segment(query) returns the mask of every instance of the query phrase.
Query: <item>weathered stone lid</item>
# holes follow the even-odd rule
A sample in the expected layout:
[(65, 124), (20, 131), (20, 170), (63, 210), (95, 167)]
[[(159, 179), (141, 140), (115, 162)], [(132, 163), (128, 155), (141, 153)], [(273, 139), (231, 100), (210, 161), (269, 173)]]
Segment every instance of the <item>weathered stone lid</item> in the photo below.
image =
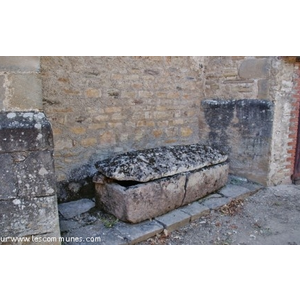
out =
[(200, 169), (209, 166), (221, 163), (227, 160), (227, 155), (222, 154), (217, 150), (210, 147), (198, 144), (194, 144), (190, 145), (185, 145), (167, 146), (149, 149), (134, 151), (114, 156), (114, 157), (97, 162), (95, 165), (99, 172), (107, 177), (121, 181), (129, 181), (146, 182), (152, 180), (174, 175), (180, 173)]

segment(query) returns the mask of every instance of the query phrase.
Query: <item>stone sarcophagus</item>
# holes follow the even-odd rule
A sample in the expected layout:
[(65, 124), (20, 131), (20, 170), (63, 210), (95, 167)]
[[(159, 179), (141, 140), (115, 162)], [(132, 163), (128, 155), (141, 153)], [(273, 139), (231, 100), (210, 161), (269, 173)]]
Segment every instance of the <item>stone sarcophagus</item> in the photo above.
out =
[(221, 188), (226, 184), (228, 176), (228, 167), (227, 156), (208, 146), (204, 146), (199, 144), (187, 145), (168, 146), (124, 153), (96, 163), (96, 167), (99, 171), (94, 177), (96, 192), (96, 204), (98, 208), (110, 213), (119, 219), (126, 222), (136, 223), (159, 216), (179, 207), (186, 205), (207, 195)]

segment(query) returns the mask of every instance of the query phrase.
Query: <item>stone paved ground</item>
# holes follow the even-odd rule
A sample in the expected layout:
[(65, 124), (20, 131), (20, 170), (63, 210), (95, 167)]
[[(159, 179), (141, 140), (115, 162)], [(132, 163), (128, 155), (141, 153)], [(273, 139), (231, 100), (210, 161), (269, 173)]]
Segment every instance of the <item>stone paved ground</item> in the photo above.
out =
[(300, 245), (300, 186), (294, 185), (284, 185), (266, 188), (240, 178), (230, 177), (228, 184), (218, 192), (184, 207), (180, 208), (160, 217), (137, 224), (128, 224), (120, 221), (110, 215), (95, 209), (93, 199), (84, 199), (59, 205), (61, 234), (64, 239), (63, 244), (84, 245), (126, 245), (130, 244), (147, 245), (277, 245)]
[(140, 244), (153, 245), (157, 244), (168, 245), (300, 245), (300, 186), (292, 185), (282, 185), (274, 187), (264, 188), (253, 195), (243, 200), (238, 200), (215, 211), (211, 211), (209, 215), (200, 218), (179, 229), (174, 231), (168, 235), (164, 234), (157, 235)]

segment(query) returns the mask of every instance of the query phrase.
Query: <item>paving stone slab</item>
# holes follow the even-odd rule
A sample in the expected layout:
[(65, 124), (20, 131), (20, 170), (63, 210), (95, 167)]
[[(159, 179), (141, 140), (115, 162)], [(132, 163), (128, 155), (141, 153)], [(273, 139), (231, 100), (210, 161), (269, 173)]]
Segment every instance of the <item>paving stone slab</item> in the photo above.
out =
[(207, 200), (203, 202), (203, 206), (204, 205), (209, 208), (215, 210), (213, 209), (217, 209), (224, 205), (229, 203), (232, 199), (226, 197), (222, 197), (220, 198), (213, 198), (207, 199)]
[(64, 220), (60, 219), (59, 224), (60, 222), (60, 230), (61, 232), (65, 232), (82, 227), (82, 225), (78, 222), (74, 220), (70, 219), (68, 220)]
[(65, 234), (62, 234), (63, 244), (70, 245), (126, 245), (127, 241), (122, 237), (118, 231), (113, 228), (105, 228), (102, 224), (94, 224), (86, 226), (76, 229), (72, 230)]
[(158, 233), (162, 232), (164, 228), (163, 225), (162, 225), (154, 220), (150, 221), (146, 221), (139, 224), (128, 224), (121, 222), (115, 225), (114, 229), (118, 231), (123, 238), (130, 244), (134, 244), (140, 242), (153, 236)]
[(59, 213), (66, 219), (70, 219), (76, 216), (88, 211), (95, 206), (95, 202), (89, 199), (81, 199), (79, 200), (66, 203), (59, 204), (58, 207)]
[(215, 194), (211, 194), (205, 197), (198, 200), (198, 203), (202, 204), (203, 202), (211, 198), (220, 198), (223, 196), (217, 193), (213, 193)]
[(241, 186), (231, 185), (233, 184), (228, 184), (220, 190), (217, 192), (224, 196), (232, 199), (236, 198), (240, 196), (248, 193), (251, 192), (249, 189)]
[[(120, 221), (111, 228), (107, 228), (100, 222), (83, 226), (73, 220), (60, 220), (61, 224), (62, 236), (67, 241), (63, 244), (74, 245), (121, 245), (136, 244), (153, 236), (156, 234), (162, 232), (165, 228), (170, 232), (180, 227), (185, 225), (211, 210), (217, 209), (224, 205), (229, 203), (234, 198), (228, 197), (223, 197), (219, 194), (215, 193), (205, 197), (201, 203), (195, 202), (186, 206), (177, 209), (164, 215), (158, 217), (153, 220), (144, 221), (138, 224), (130, 224)], [(241, 189), (241, 185), (229, 185), (222, 189), (224, 193), (233, 196), (241, 195), (240, 191), (246, 192), (246, 194), (253, 193), (248, 189)], [(63, 233), (63, 229), (70, 231)], [(82, 226), (79, 228), (74, 226)], [(258, 184), (257, 186), (261, 188)]]
[(101, 236), (101, 240), (100, 244), (103, 245), (128, 245), (128, 240), (123, 237), (118, 230), (114, 227), (112, 228), (105, 228), (107, 229), (103, 231)]
[(167, 229), (170, 232), (176, 229), (189, 223), (191, 218), (191, 216), (187, 213), (186, 213), (179, 209), (177, 209), (173, 211), (159, 217), (155, 218), (155, 220), (162, 224), (166, 230)]
[(206, 214), (208, 214), (210, 211), (211, 210), (207, 207), (197, 202), (195, 202), (193, 203), (188, 205), (184, 207), (183, 207), (179, 209), (185, 213), (189, 214), (191, 217), (191, 221), (195, 220)]
[(251, 191), (251, 195), (252, 194), (263, 188), (263, 186), (259, 184), (250, 182), (248, 182), (241, 185), (241, 186), (250, 190)]

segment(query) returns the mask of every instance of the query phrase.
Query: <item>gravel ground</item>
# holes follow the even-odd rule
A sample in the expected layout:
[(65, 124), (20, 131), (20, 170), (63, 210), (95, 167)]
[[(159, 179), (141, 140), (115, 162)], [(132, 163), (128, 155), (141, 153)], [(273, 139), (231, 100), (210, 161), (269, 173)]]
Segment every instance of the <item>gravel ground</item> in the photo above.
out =
[(192, 222), (188, 225), (169, 233), (167, 231), (138, 244), (141, 245), (300, 245), (300, 186), (294, 185), (280, 185), (280, 186), (264, 188), (259, 191), (255, 194), (243, 200), (236, 200), (216, 211), (212, 211), (209, 215), (202, 217), (198, 220)]

